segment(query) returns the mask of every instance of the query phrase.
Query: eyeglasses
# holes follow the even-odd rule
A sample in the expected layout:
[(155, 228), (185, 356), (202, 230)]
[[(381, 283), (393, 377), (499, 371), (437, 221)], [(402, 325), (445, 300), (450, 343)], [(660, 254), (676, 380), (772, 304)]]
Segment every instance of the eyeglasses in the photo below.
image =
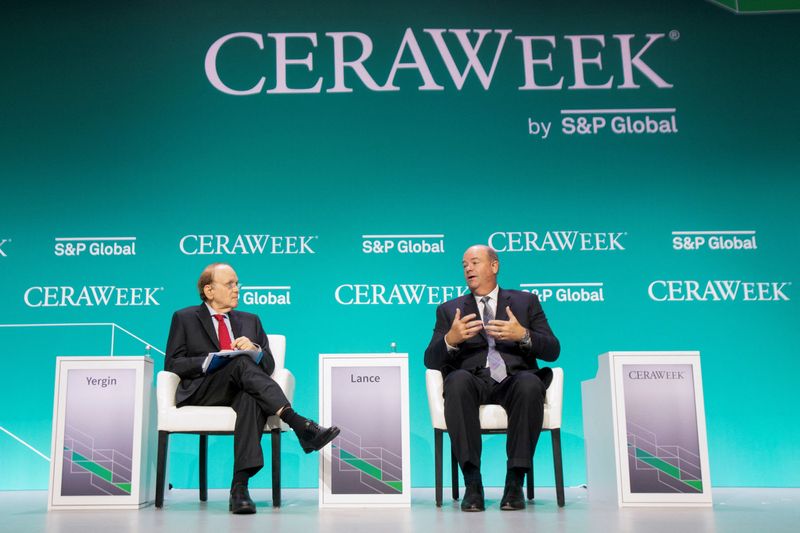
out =
[(232, 282), (225, 283), (225, 284), (217, 282), (213, 282), (225, 287), (229, 290), (233, 290), (234, 288), (239, 289), (241, 288), (241, 283), (230, 281)]

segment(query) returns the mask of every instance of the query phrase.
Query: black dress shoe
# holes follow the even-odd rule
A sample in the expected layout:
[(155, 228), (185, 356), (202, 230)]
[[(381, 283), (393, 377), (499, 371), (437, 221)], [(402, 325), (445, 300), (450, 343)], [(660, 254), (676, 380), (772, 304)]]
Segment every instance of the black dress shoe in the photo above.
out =
[(328, 428), (322, 427), (310, 420), (306, 420), (304, 429), (298, 433), (298, 439), (305, 453), (309, 453), (320, 450), (338, 436), (340, 432), (339, 428), (335, 426)]
[(501, 510), (523, 510), (526, 506), (522, 488), (519, 486), (513, 485), (515, 486), (506, 486), (500, 503)]
[(256, 507), (249, 494), (248, 487), (241, 484), (236, 484), (231, 490), (229, 502), (229, 511), (234, 514), (252, 514), (256, 513)]
[(481, 483), (471, 483), (466, 485), (464, 497), (461, 503), (461, 510), (467, 512), (479, 512), (485, 510), (484, 495), (483, 487)]

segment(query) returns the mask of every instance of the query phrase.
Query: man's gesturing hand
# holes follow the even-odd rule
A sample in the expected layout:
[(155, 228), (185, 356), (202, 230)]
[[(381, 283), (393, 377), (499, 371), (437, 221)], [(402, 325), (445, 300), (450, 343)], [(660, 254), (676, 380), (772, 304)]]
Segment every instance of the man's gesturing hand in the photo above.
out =
[(451, 328), (445, 336), (445, 340), (447, 344), (454, 347), (460, 344), (466, 340), (473, 337), (478, 334), (483, 327), (483, 322), (479, 319), (475, 319), (478, 317), (474, 312), (461, 318), (461, 311), (459, 307), (456, 312)]
[(517, 320), (510, 307), (506, 306), (506, 311), (510, 320), (492, 320), (486, 325), (485, 329), (488, 334), (494, 338), (499, 340), (519, 342), (525, 337), (526, 330)]

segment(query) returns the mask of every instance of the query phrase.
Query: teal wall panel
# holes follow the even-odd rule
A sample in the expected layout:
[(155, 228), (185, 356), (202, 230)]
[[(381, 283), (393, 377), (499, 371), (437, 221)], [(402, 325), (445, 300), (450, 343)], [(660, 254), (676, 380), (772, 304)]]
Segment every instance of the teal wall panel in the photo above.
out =
[[(392, 341), (411, 358), (412, 485), (433, 486), (433, 441), (425, 397), (422, 357), (444, 289), (462, 287), (461, 252), (472, 243), (491, 243), (500, 249), (502, 287), (523, 289), (532, 284), (602, 283), (603, 301), (560, 301), (555, 294), (542, 303), (563, 348), (558, 364), (565, 369), (564, 458), (567, 485), (586, 482), (579, 382), (595, 376), (597, 355), (610, 350), (700, 350), (702, 359), (712, 480), (716, 486), (797, 486), (795, 401), (798, 252), (798, 67), (794, 52), (800, 21), (796, 14), (741, 17), (708, 2), (616, 2), (611, 6), (580, 0), (566, 6), (556, 2), (347, 2), (141, 2), (133, 6), (18, 1), (4, 6), (0, 138), (0, 272), (4, 281), (0, 324), (115, 323), (163, 351), (172, 311), (197, 302), (195, 282), (204, 264), (229, 260), (245, 286), (290, 286), (290, 305), (243, 303), (239, 309), (259, 313), (268, 331), (288, 336), (287, 365), (297, 377), (296, 408), (318, 416), (318, 353), (386, 352)], [(49, 457), (55, 356), (109, 353), (112, 327), (98, 327), (0, 328), (5, 380), (0, 392), (0, 426)], [(489, 29), (476, 56), (488, 73), (506, 29), (506, 37), (488, 88), (471, 71), (459, 90), (429, 30)], [(47, 487), (48, 462), (5, 432), (0, 432), (0, 489), (41, 489)], [(442, 235), (442, 253), (365, 253), (366, 235)], [(374, 48), (362, 65), (377, 85), (385, 86), (396, 63), (395, 90), (372, 90), (352, 68), (344, 68), (344, 83), (353, 92), (330, 92), (336, 85), (335, 32), (360, 33), (344, 39), (344, 61), (356, 61), (367, 38)], [(316, 487), (319, 463), (286, 438), (283, 477), (286, 487)], [(60, 254), (61, 238), (136, 238), (133, 255)], [(211, 84), (204, 66), (208, 50), (219, 38), (240, 31), (261, 36), (263, 51), (251, 37), (231, 40), (221, 48), (215, 65), (227, 86), (244, 91), (265, 77), (264, 91), (248, 96), (226, 95)], [(171, 445), (171, 482), (177, 487), (196, 486), (196, 441), (178, 436)], [(286, 65), (288, 87), (321, 87), (316, 94), (275, 94), (279, 61), (275, 33), (310, 33), (312, 37), (287, 37), (286, 57), (314, 63)], [(228, 486), (232, 462), (230, 438), (211, 438), (211, 486)], [(200, 236), (279, 236), (264, 249), (200, 247)], [(504, 439), (491, 436), (484, 449), (487, 483), (500, 484), (503, 478)], [(561, 89), (521, 90), (526, 84), (525, 36), (532, 36), (535, 83)], [(553, 484), (548, 442), (536, 454), (537, 483)], [(115, 354), (142, 354), (145, 346), (115, 328)], [(628, 119), (649, 123), (666, 120), (662, 133), (618, 133)], [(459, 72), (468, 62), (455, 31), (442, 34)], [(85, 287), (118, 287), (107, 305), (80, 294)], [(388, 298), (396, 285), (399, 291), (425, 289), (420, 303)], [(755, 242), (755, 249), (715, 249), (712, 240), (735, 240)], [(721, 298), (722, 281), (739, 288), (735, 297)], [(427, 74), (442, 90), (421, 90)], [(372, 304), (350, 304), (359, 289)], [(580, 235), (572, 249), (558, 242), (576, 233)], [(270, 476), (262, 472), (255, 482), (266, 487)], [(475, 48), (479, 33), (464, 33)], [(584, 133), (571, 133), (571, 117)], [(549, 123), (546, 139), (536, 124)], [(164, 359), (153, 349), (157, 370)]]

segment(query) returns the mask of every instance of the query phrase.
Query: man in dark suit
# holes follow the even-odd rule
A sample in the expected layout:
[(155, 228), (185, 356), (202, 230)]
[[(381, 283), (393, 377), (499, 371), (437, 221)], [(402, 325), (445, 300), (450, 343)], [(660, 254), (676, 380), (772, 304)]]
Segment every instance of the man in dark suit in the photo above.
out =
[(441, 304), (437, 309), (433, 336), (425, 353), (426, 368), (441, 370), (444, 376), (445, 419), (455, 454), (463, 473), (466, 488), (461, 507), (462, 511), (483, 511), (485, 507), (480, 465), (482, 447), (478, 409), (481, 404), (499, 404), (508, 412), (507, 452), (507, 472), (501, 510), (525, 509), (522, 487), (525, 472), (530, 466), (542, 425), (545, 393), (552, 379), (552, 371), (548, 368), (539, 369), (536, 360), (555, 361), (560, 352), (560, 345), (550, 328), (537, 296), (523, 291), (500, 289), (497, 283), (499, 260), (495, 251), (488, 246), (476, 245), (466, 250), (462, 261), (463, 271), (471, 293)]
[[(198, 292), (203, 303), (177, 311), (173, 315), (166, 350), (165, 369), (180, 376), (181, 382), (176, 392), (176, 405), (231, 406), (237, 414), (234, 432), (234, 471), (229, 504), (230, 511), (236, 514), (253, 514), (256, 510), (248, 490), (248, 480), (261, 469), (264, 463), (260, 440), (268, 416), (276, 414), (294, 430), (305, 452), (319, 451), (339, 434), (337, 427), (325, 428), (295, 413), (280, 387), (270, 376), (275, 366), (266, 335), (258, 315), (233, 310), (238, 305), (239, 287), (238, 277), (230, 264), (214, 263), (204, 269), (198, 281)], [(203, 364), (209, 353), (223, 350), (257, 350), (263, 355), (258, 364), (248, 355), (236, 357), (223, 367), (208, 373), (203, 370)]]

